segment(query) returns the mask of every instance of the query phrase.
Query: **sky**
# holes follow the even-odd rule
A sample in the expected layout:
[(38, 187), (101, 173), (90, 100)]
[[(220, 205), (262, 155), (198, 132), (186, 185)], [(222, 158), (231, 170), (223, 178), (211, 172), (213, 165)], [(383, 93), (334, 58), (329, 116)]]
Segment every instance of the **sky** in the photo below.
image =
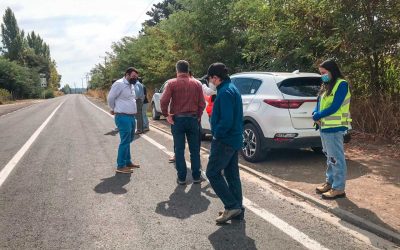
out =
[(1, 24), (3, 21), (3, 16), (7, 7), (10, 7), (13, 11), (20, 29), (24, 30), (26, 34), (34, 31), (42, 37), (44, 41), (49, 45), (52, 59), (56, 61), (58, 73), (62, 75), (61, 86), (68, 84), (73, 88), (75, 83), (77, 88), (82, 86), (86, 88), (86, 80), (85, 75), (98, 63), (104, 63), (104, 57), (106, 52), (110, 52), (112, 43), (117, 42), (125, 36), (136, 36), (141, 29), (141, 23), (150, 18), (145, 14), (155, 4), (162, 0), (136, 0), (132, 1), (122, 0), (12, 0), (1, 0), (0, 3)]

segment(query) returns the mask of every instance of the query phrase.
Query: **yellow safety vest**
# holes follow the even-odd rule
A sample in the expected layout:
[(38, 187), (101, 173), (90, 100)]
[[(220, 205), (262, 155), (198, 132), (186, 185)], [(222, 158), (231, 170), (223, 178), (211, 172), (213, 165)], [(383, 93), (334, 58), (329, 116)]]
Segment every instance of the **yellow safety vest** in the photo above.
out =
[[(351, 96), (349, 88), (347, 94), (341, 106), (335, 113), (321, 119), (321, 129), (340, 127), (346, 126), (345, 127), (349, 128), (352, 120), (350, 114), (350, 102)], [(320, 102), (320, 111), (324, 110), (331, 106), (333, 102), (334, 97), (340, 83), (346, 81), (342, 79), (337, 79), (337, 80), (329, 96), (326, 96), (326, 92), (321, 95)]]

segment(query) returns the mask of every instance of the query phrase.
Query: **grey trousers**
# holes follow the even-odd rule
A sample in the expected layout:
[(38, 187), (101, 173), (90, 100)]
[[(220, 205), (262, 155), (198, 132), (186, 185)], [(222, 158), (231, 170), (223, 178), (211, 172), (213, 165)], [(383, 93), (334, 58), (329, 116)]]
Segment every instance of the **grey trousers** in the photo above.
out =
[(143, 111), (142, 113), (143, 105), (143, 100), (139, 99), (136, 99), (137, 111), (136, 116), (135, 114), (137, 125), (137, 131), (139, 132), (143, 132)]

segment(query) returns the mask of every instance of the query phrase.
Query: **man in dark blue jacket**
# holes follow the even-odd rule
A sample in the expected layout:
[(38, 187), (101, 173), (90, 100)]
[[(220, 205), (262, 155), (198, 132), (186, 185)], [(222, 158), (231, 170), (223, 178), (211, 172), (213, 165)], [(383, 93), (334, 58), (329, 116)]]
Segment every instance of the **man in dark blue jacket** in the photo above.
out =
[[(206, 173), (211, 185), (215, 192), (224, 204), (225, 209), (216, 220), (217, 223), (224, 223), (232, 219), (243, 219), (244, 215), (244, 210), (242, 206), (242, 193), (238, 162), (238, 150), (241, 149), (243, 141), (242, 135), (243, 129), (243, 116), (242, 101), (240, 93), (230, 80), (226, 66), (221, 63), (213, 63), (208, 70), (208, 77), (211, 86), (216, 86), (217, 92), (217, 96), (214, 103), (211, 119), (211, 130), (213, 137), (209, 159)], [(224, 176), (220, 173), (224, 169)]]

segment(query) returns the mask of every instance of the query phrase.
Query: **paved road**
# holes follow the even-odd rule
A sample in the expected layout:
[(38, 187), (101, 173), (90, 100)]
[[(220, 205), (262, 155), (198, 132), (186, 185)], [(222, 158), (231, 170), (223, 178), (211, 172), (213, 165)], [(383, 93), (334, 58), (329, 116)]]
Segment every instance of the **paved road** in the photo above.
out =
[[(353, 228), (318, 210), (274, 190), (265, 183), (246, 173), (241, 173), (247, 208), (246, 220), (218, 227), (213, 221), (222, 205), (206, 181), (199, 185), (190, 183), (186, 186), (177, 186), (175, 182), (176, 175), (173, 165), (167, 163), (168, 151), (173, 147), (170, 137), (154, 130), (137, 139), (132, 146), (134, 159), (143, 166), (131, 175), (114, 175), (114, 167), (118, 137), (109, 132), (115, 127), (112, 117), (97, 108), (81, 95), (68, 95), (43, 102), (5, 116), (0, 116), (0, 177), (6, 180), (0, 186), (0, 249), (287, 249), (373, 249), (373, 245), (380, 247), (392, 247), (393, 245), (372, 235)], [(23, 155), (21, 148), (58, 106), (57, 110)], [(9, 165), (16, 165), (7, 177), (1, 176)], [(18, 152), (21, 157), (18, 162), (11, 161)], [(203, 154), (202, 165), (206, 166), (207, 156)]]

